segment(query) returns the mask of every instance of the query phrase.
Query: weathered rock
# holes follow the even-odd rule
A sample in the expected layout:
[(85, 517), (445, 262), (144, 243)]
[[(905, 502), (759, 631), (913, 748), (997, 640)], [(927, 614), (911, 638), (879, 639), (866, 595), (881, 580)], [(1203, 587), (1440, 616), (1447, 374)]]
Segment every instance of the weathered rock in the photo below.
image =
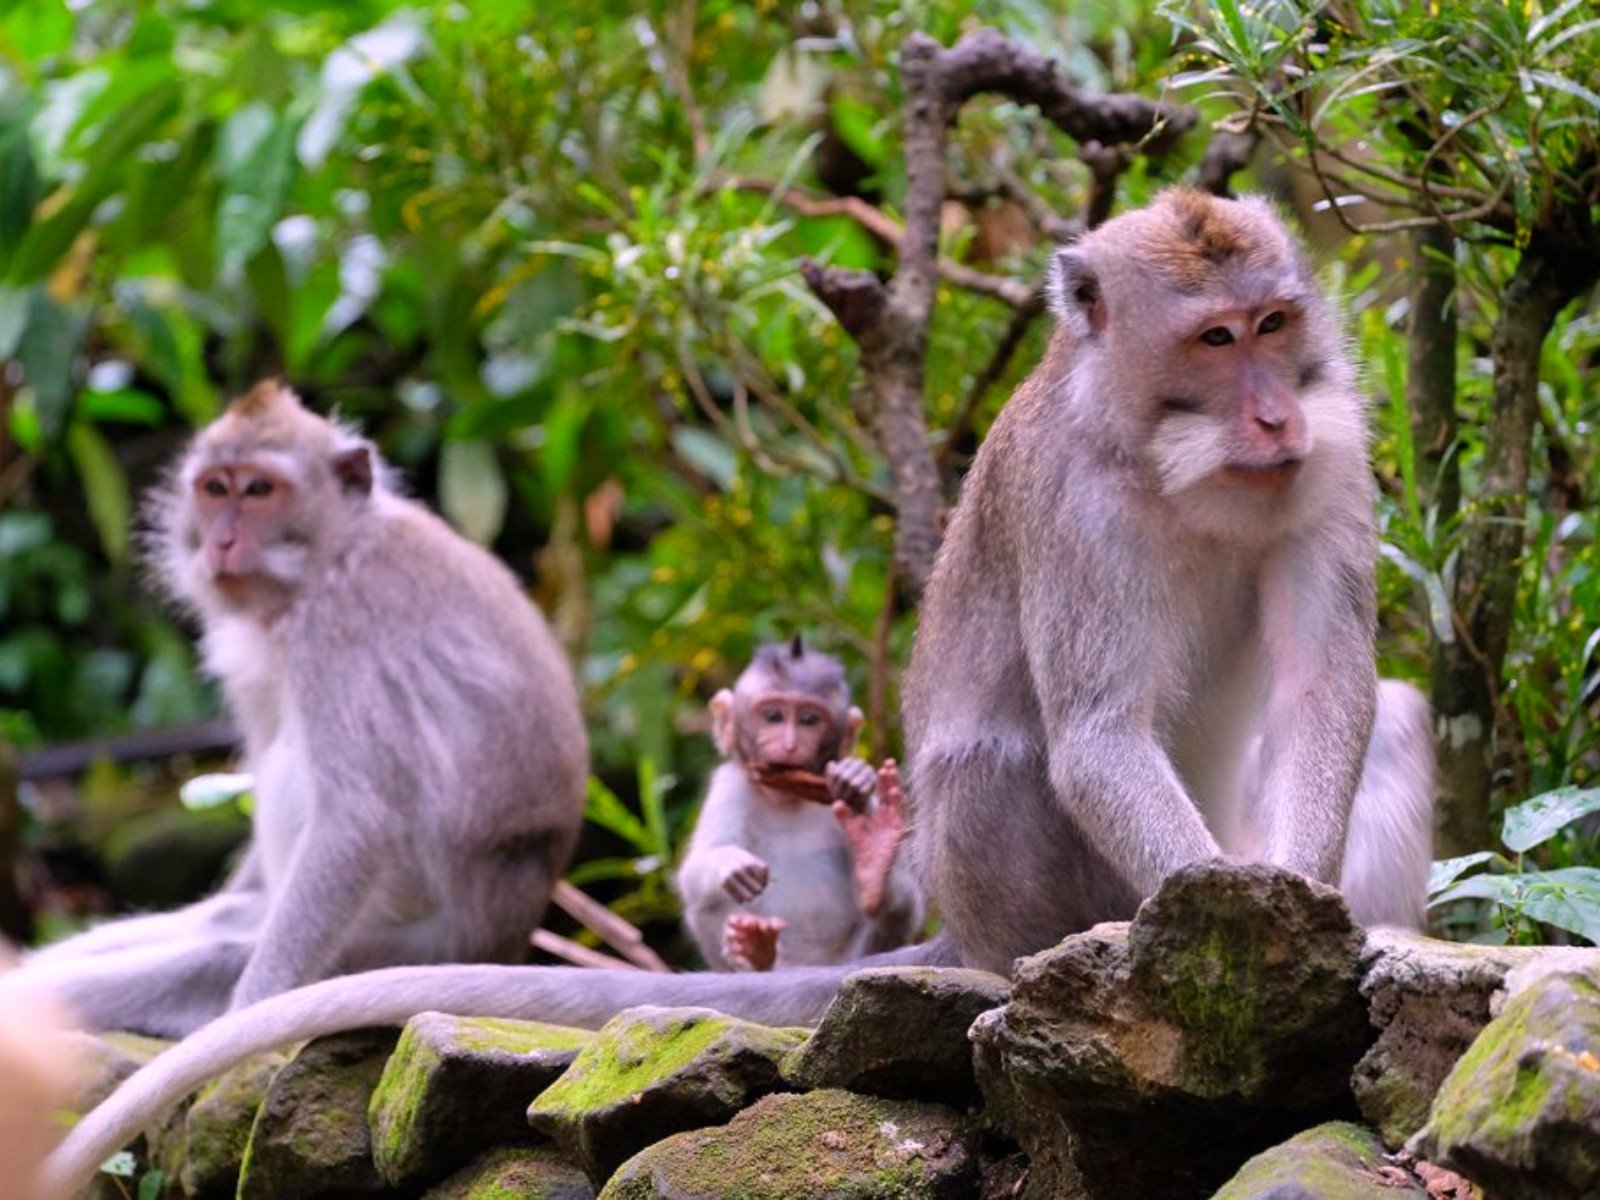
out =
[(1268, 865), (1216, 862), (1176, 871), (1127, 927), (1098, 927), (1019, 963), (1009, 1005), (976, 1021), (972, 1032), (980, 1054), (979, 1079), (997, 1122), (1016, 1136), (1033, 1161), (1028, 1194), (1042, 1196), (1193, 1195), (1215, 1188), (1252, 1155), (1314, 1122), (1349, 1111), (1349, 1072), (1372, 1036), (1357, 988), (1361, 940), (1337, 891)]
[(767, 1097), (733, 1119), (727, 1126), (678, 1134), (642, 1151), (623, 1165), (601, 1192), (602, 1200), (701, 1200), (708, 1197), (760, 1197), (764, 1200), (878, 1200), (883, 1197), (960, 1199), (977, 1194), (978, 1168), (971, 1129), (958, 1114), (943, 1106), (854, 1095), (837, 1089), (802, 1094), (780, 1094)]
[(513, 1146), (494, 1150), (424, 1194), (424, 1200), (579, 1200), (594, 1200), (595, 1191), (581, 1170), (550, 1147)]
[(186, 1111), (180, 1112), (150, 1135), (152, 1159), (188, 1200), (231, 1200), (236, 1195), (242, 1162), (256, 1116), (275, 1075), (289, 1061), (285, 1054), (269, 1053), (248, 1060), (204, 1086)]
[(238, 1200), (282, 1200), (286, 1197), (311, 1196), (326, 1198), (381, 1195), (387, 1189), (372, 1163), (367, 1110), (372, 1093), (398, 1037), (398, 1029), (368, 1029), (339, 1034), (309, 1043), (275, 1076), (257, 1116), (241, 1167)]
[(388, 1183), (409, 1187), (438, 1178), (494, 1146), (533, 1142), (537, 1138), (527, 1121), (528, 1104), (567, 1069), (593, 1035), (585, 1031), (533, 1022), (458, 1017), (427, 1012), (409, 1021), (373, 1095), (369, 1112), (375, 1166)]
[(1010, 986), (999, 976), (980, 971), (918, 967), (890, 967), (863, 971), (848, 977), (811, 1037), (781, 1064), (785, 1080), (802, 1089), (837, 1087), (860, 1093), (965, 1104), (977, 1098), (968, 1030), (979, 1014), (1004, 1004)]
[(1390, 1147), (1398, 1147), (1422, 1127), (1439, 1086), (1460, 1057), (1492, 1017), (1494, 1003), (1512, 966), (1528, 958), (1527, 950), (1456, 944), (1404, 933), (1377, 931), (1370, 934), (1363, 955), (1362, 995), (1368, 1000), (1371, 1021), (1379, 1036), (1355, 1068), (1351, 1083), (1362, 1117), (1376, 1129)]
[(1384, 1161), (1385, 1146), (1373, 1132), (1361, 1126), (1342, 1122), (1330, 1122), (1313, 1128), (1250, 1159), (1231, 1180), (1216, 1193), (1212, 1200), (1405, 1200), (1407, 1196), (1425, 1200), (1427, 1190), (1407, 1172)]
[(1460, 1172), (1494, 1196), (1531, 1200), (1578, 1200), (1600, 1194), (1600, 975), (1548, 975), (1512, 998), (1455, 1065), (1436, 1095), (1428, 1124), (1413, 1142), (1419, 1155)]
[(60, 1058), (71, 1064), (64, 1107), (69, 1111), (81, 1114), (98, 1105), (128, 1077), (172, 1043), (162, 1040), (129, 1033), (111, 1032), (101, 1034), (67, 1031), (51, 1035), (61, 1044)]
[(708, 1009), (642, 1007), (629, 1010), (612, 1019), (579, 1055), (570, 1069), (534, 1101), (527, 1119), (580, 1162), (597, 1187), (627, 1158), (649, 1144), (676, 1132), (724, 1122), (755, 1099), (781, 1086), (777, 1062), (807, 1036), (802, 1030), (775, 1030), (724, 1016)]

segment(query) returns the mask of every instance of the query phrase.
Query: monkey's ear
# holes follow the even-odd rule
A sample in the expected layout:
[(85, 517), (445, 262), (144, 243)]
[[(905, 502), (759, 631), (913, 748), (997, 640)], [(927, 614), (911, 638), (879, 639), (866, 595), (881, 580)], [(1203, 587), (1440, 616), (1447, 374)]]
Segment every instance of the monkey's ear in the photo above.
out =
[(858, 706), (851, 706), (846, 715), (846, 726), (844, 734), (843, 744), (847, 751), (852, 751), (854, 747), (864, 722), (864, 714)]
[(333, 457), (333, 469), (342, 491), (369, 496), (373, 487), (373, 466), (370, 448), (364, 444), (359, 444), (351, 448), (340, 451)]
[(735, 745), (733, 708), (734, 710), (734, 695), (730, 689), (722, 688), (712, 698), (709, 706), (712, 719), (712, 734), (714, 743), (720, 755), (725, 759), (733, 757)]
[(1093, 337), (1106, 327), (1105, 305), (1098, 277), (1085, 255), (1079, 250), (1067, 248), (1055, 252), (1047, 271), (1045, 289), (1050, 308), (1064, 327), (1077, 339), (1085, 340)]

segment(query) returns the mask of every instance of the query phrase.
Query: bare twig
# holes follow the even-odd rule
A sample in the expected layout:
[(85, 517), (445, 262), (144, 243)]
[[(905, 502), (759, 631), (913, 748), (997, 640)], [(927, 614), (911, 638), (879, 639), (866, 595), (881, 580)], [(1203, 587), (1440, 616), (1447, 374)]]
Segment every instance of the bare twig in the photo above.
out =
[(1220, 129), (1214, 133), (1198, 169), (1196, 184), (1202, 190), (1220, 197), (1232, 197), (1231, 183), (1232, 177), (1247, 167), (1262, 138), (1259, 126), (1254, 123), (1244, 130)]
[[(855, 221), (890, 249), (900, 250), (905, 231), (898, 223), (875, 207), (858, 197), (814, 198), (795, 186), (779, 190), (773, 182), (743, 178), (731, 181), (731, 186), (743, 190), (758, 191), (773, 195), (778, 202), (804, 216), (843, 215)], [(1016, 309), (1026, 303), (1029, 289), (1016, 281), (983, 272), (947, 258), (937, 260), (937, 273), (948, 282), (976, 293), (989, 296)]]
[(556, 884), (551, 896), (552, 902), (599, 937), (635, 966), (651, 971), (666, 972), (670, 969), (647, 944), (641, 931), (631, 923), (616, 914), (565, 880)]
[(989, 360), (974, 381), (955, 420), (950, 425), (946, 439), (938, 451), (937, 458), (942, 467), (948, 466), (955, 451), (973, 428), (977, 412), (985, 396), (1003, 376), (1013, 356), (1024, 340), (1033, 323), (1044, 311), (1043, 297), (1035, 292), (1032, 303), (1014, 314)]
[(555, 933), (541, 928), (534, 931), (530, 938), (531, 944), (538, 949), (576, 965), (589, 968), (639, 970), (635, 965), (625, 960), (589, 948)]
[[(965, 101), (989, 91), (1035, 106), (1045, 118), (1079, 142), (1113, 148), (1134, 144), (1149, 153), (1164, 150), (1194, 122), (1193, 112), (1128, 95), (1093, 96), (1069, 85), (1051, 60), (1012, 42), (993, 29), (975, 31), (949, 50), (920, 33), (907, 37), (900, 52), (907, 187), (898, 267), (886, 287), (865, 273), (802, 265), (803, 277), (860, 345), (862, 362), (876, 404), (872, 422), (894, 483), (898, 519), (895, 558), (909, 592), (921, 596), (940, 538), (940, 516), (944, 503), (941, 472), (929, 444), (923, 409), (926, 347), (940, 276), (967, 288), (982, 280), (950, 273), (938, 255), (941, 209), (945, 199), (949, 132)], [(1032, 303), (1032, 289), (989, 292), (1014, 297), (1013, 309)], [(1105, 179), (1114, 180), (1113, 160), (1102, 162)]]

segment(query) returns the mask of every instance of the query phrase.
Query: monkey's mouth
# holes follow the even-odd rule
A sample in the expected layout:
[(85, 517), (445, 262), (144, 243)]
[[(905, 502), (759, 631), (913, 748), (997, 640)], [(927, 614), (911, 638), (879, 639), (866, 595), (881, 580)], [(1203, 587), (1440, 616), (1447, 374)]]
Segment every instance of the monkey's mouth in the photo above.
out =
[(1293, 478), (1304, 462), (1303, 457), (1296, 455), (1284, 455), (1273, 459), (1255, 462), (1237, 460), (1228, 462), (1224, 467), (1224, 474), (1232, 480), (1255, 486), (1274, 486), (1286, 483)]

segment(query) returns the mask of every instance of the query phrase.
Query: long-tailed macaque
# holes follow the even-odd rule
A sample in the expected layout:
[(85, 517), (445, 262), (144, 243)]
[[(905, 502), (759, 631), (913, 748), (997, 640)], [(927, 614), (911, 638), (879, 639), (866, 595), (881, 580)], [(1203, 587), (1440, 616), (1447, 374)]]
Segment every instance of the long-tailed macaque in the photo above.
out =
[[(897, 850), (904, 830), (902, 799), (894, 766), (887, 765), (883, 789), (869, 763), (849, 755), (863, 718), (852, 704), (844, 671), (838, 660), (806, 647), (798, 634), (789, 644), (762, 646), (731, 689), (718, 691), (711, 703), (714, 740), (725, 761), (715, 770), (677, 881), (688, 927), (713, 970), (760, 970), (844, 962), (907, 944), (919, 929), (922, 916), (921, 894)], [(823, 776), (825, 791), (820, 803), (784, 785), (783, 774), (793, 770)]]
[(200, 621), (206, 668), (221, 681), (256, 781), (253, 837), (242, 866), (220, 894), (177, 912), (113, 921), (32, 955), (19, 975), (54, 992), (89, 1026), (180, 1036), (225, 1011), (331, 975), (400, 963), (519, 960), (571, 850), (582, 815), (587, 769), (586, 740), (570, 671), (547, 625), (502, 564), (394, 489), (370, 442), (304, 409), (293, 393), (272, 381), (255, 388), (199, 434), (152, 505), (151, 560), (166, 591)]
[[(1177, 191), (1103, 225), (1055, 257), (1049, 289), (1059, 326), (1043, 361), (995, 422), (967, 481), (926, 595), (905, 698), (913, 845), (930, 898), (944, 913), (948, 935), (887, 957), (998, 968), (1100, 919), (1128, 916), (1172, 868), (1224, 852), (1255, 855), (1343, 886), (1361, 920), (1414, 922), (1421, 905), (1428, 856), (1432, 767), (1425, 706), (1410, 688), (1377, 684), (1374, 668), (1374, 537), (1362, 401), (1335, 321), (1293, 239), (1266, 204)], [(75, 1129), (55, 1161), (54, 1178), (77, 1182), (142, 1124), (217, 1071), (266, 1046), (433, 1009), (594, 1024), (628, 1004), (706, 1004), (769, 1023), (814, 1021), (849, 967), (799, 968), (784, 973), (663, 977), (637, 972), (466, 967), (397, 969), (315, 985), (223, 1019), (156, 1060)]]

